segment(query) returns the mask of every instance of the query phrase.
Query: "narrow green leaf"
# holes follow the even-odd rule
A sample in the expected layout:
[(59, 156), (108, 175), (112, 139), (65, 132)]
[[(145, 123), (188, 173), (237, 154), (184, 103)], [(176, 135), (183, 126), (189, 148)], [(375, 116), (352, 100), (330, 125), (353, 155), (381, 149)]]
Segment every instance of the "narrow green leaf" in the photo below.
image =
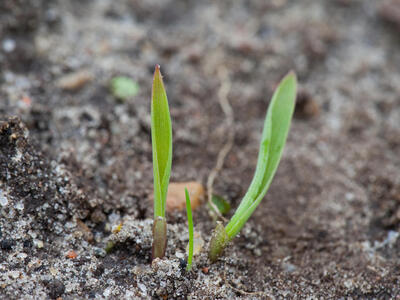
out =
[(170, 177), (172, 156), (172, 130), (168, 102), (159, 66), (157, 65), (155, 69), (152, 90), (151, 113), (151, 127), (152, 139), (153, 161), (154, 189), (154, 217), (165, 217), (165, 208), (167, 191)]
[(269, 187), (278, 167), (286, 141), (295, 105), (297, 82), (295, 74), (291, 71), (280, 83), (274, 94), (270, 103), (265, 121), (255, 175), (249, 189), (237, 210), (225, 229), (230, 239), (231, 239), (239, 232), (265, 195)]
[(192, 215), (191, 204), (188, 190), (185, 187), (186, 205), (187, 214), (188, 222), (189, 242), (188, 262), (187, 263), (187, 271), (190, 271), (192, 266), (193, 252), (193, 222)]

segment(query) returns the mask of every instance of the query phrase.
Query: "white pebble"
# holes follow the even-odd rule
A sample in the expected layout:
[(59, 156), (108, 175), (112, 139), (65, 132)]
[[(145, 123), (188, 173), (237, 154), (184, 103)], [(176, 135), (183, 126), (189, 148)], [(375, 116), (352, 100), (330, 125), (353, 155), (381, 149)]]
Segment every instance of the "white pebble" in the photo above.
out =
[(41, 248), (43, 248), (44, 244), (43, 245), (43, 241), (35, 239), (34, 241), (33, 239), (33, 242), (36, 247), (40, 249)]
[(137, 285), (140, 290), (144, 293), (147, 293), (147, 289), (145, 285), (141, 283), (138, 283)]
[(13, 279), (16, 279), (20, 276), (20, 272), (18, 271), (10, 271), (9, 274)]
[(8, 204), (8, 200), (6, 196), (4, 195), (3, 190), (0, 190), (0, 205), (2, 206), (6, 206)]
[(105, 291), (103, 292), (103, 296), (107, 298), (108, 297), (110, 296), (111, 292), (111, 288), (109, 288), (105, 289)]
[(16, 209), (22, 211), (24, 209), (24, 205), (23, 201), (19, 202), (15, 205), (15, 207)]
[(14, 40), (10, 39), (4, 39), (2, 45), (4, 51), (8, 53), (9, 53), (15, 50), (16, 44), (16, 42)]
[(23, 260), (27, 257), (27, 254), (22, 252), (18, 254), (17, 257), (18, 259)]

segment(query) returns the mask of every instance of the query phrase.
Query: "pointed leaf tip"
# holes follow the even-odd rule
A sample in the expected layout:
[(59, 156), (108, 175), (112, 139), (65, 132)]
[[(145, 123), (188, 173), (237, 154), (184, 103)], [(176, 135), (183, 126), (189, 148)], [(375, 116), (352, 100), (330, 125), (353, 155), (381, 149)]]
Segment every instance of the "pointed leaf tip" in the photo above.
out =
[(158, 64), (155, 65), (154, 78), (157, 77), (155, 76), (162, 77), (161, 74), (160, 69), (160, 65)]

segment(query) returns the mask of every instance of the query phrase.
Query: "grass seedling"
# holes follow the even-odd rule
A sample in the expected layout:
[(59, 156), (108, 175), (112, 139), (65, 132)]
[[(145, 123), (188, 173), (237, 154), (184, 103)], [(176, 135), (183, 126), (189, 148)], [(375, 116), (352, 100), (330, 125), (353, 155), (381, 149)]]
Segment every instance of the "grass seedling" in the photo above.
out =
[(228, 243), (237, 235), (264, 197), (270, 185), (278, 166), (288, 134), (292, 117), (294, 111), (297, 85), (296, 75), (291, 72), (284, 77), (275, 91), (269, 106), (265, 120), (259, 151), (255, 174), (248, 190), (232, 218), (225, 227), (220, 223), (218, 223), (210, 243), (209, 257), (212, 262), (217, 260)]
[(154, 187), (154, 211), (153, 234), (152, 259), (158, 258), (162, 258), (165, 254), (167, 242), (167, 226), (165, 216), (166, 198), (171, 170), (172, 154), (172, 128), (167, 97), (162, 78), (158, 64), (155, 69), (152, 88), (151, 111), (151, 129), (152, 143), (153, 165)]
[(187, 263), (187, 271), (190, 271), (192, 266), (193, 252), (193, 221), (192, 217), (191, 204), (188, 190), (185, 187), (186, 205), (187, 214), (188, 222), (189, 242), (188, 260)]

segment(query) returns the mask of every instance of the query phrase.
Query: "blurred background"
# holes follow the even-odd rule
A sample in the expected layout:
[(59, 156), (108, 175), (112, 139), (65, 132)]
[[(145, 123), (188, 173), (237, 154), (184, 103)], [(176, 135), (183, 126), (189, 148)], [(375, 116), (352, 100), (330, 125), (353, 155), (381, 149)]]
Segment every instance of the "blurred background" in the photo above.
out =
[[(341, 257), (333, 269), (346, 266), (369, 278), (368, 263), (356, 253), (370, 250), (375, 241), (386, 241), (377, 267), (390, 273), (399, 264), (400, 242), (396, 239), (400, 228), (400, 0), (254, 0), (254, 1), (137, 0), (0, 0), (0, 120), (17, 115), (28, 129), (34, 148), (41, 152), (49, 163), (62, 164), (86, 199), (78, 205), (81, 218), (96, 223), (94, 213), (104, 217), (113, 213), (144, 219), (152, 216), (151, 195), (152, 194), (151, 140), (150, 140), (150, 93), (154, 65), (160, 63), (171, 109), (174, 141), (172, 180), (205, 182), (231, 129), (235, 135), (233, 147), (213, 188), (236, 207), (250, 182), (257, 158), (259, 136), (270, 96), (279, 81), (290, 70), (296, 71), (300, 84), (295, 115), (282, 163), (267, 197), (251, 220), (258, 235), (266, 235), (271, 242), (261, 241), (259, 245), (270, 259), (293, 256), (292, 263), (319, 277), (318, 269)], [(234, 113), (234, 125), (230, 125), (220, 105), (221, 97), (228, 99)], [(392, 286), (394, 279), (381, 277), (384, 286)], [(324, 249), (327, 254), (321, 258), (317, 249)], [(366, 241), (367, 250), (358, 245)], [(348, 250), (337, 253), (337, 247)]]

